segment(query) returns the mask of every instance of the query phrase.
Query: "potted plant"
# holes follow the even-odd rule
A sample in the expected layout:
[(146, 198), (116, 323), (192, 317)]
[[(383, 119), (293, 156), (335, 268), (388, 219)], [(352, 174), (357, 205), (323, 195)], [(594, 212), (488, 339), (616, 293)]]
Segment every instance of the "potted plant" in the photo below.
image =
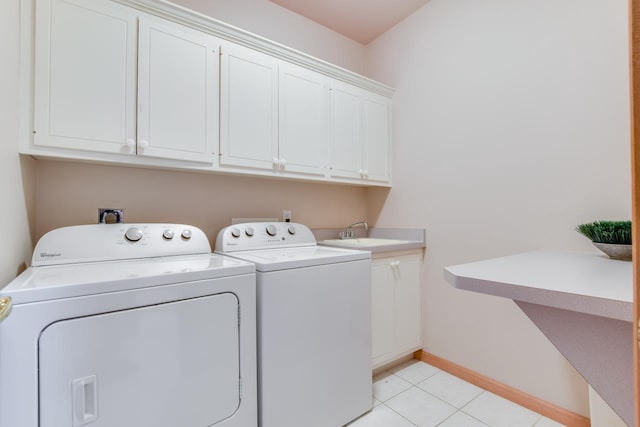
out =
[(613, 259), (622, 260), (632, 260), (632, 244), (631, 221), (596, 221), (591, 223), (577, 225), (576, 230), (591, 240), (594, 245), (601, 251)]

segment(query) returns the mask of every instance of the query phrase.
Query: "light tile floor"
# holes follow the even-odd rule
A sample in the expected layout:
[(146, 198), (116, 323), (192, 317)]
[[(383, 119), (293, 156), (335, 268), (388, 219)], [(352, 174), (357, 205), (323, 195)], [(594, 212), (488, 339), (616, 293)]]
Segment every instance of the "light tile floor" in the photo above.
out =
[(373, 409), (348, 425), (350, 427), (436, 427), (562, 427), (562, 425), (541, 415), (469, 383), (421, 361), (411, 360), (373, 377)]

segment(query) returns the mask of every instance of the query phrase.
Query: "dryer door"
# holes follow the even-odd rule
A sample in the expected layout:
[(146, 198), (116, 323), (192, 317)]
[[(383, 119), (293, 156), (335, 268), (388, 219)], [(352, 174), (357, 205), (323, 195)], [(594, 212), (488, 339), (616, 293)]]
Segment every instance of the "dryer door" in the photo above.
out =
[(232, 292), (55, 322), (43, 330), (39, 340), (40, 427), (66, 427), (88, 425), (92, 427), (134, 426), (145, 427), (209, 426), (232, 415), (240, 405), (238, 298)]

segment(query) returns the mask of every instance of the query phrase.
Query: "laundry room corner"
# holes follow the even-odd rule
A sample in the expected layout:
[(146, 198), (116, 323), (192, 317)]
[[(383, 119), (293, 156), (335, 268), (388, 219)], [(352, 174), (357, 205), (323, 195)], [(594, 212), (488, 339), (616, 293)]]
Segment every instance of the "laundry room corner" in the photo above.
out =
[(0, 192), (3, 200), (0, 212), (0, 221), (3, 225), (4, 240), (12, 243), (6, 245), (0, 264), (0, 286), (6, 284), (25, 268), (30, 258), (35, 236), (35, 161), (28, 157), (18, 156), (19, 122), (19, 87), (19, 35), (20, 9), (18, 0), (7, 0), (0, 3), (0, 55), (3, 59), (3, 65), (0, 69), (0, 125)]

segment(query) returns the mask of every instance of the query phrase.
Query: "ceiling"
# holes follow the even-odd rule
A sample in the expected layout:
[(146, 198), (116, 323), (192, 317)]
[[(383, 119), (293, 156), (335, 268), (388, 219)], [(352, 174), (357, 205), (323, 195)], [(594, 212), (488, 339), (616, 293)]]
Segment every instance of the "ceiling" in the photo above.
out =
[(269, 0), (275, 3), (333, 30), (349, 38), (366, 45), (429, 1), (430, 0), (321, 0)]

